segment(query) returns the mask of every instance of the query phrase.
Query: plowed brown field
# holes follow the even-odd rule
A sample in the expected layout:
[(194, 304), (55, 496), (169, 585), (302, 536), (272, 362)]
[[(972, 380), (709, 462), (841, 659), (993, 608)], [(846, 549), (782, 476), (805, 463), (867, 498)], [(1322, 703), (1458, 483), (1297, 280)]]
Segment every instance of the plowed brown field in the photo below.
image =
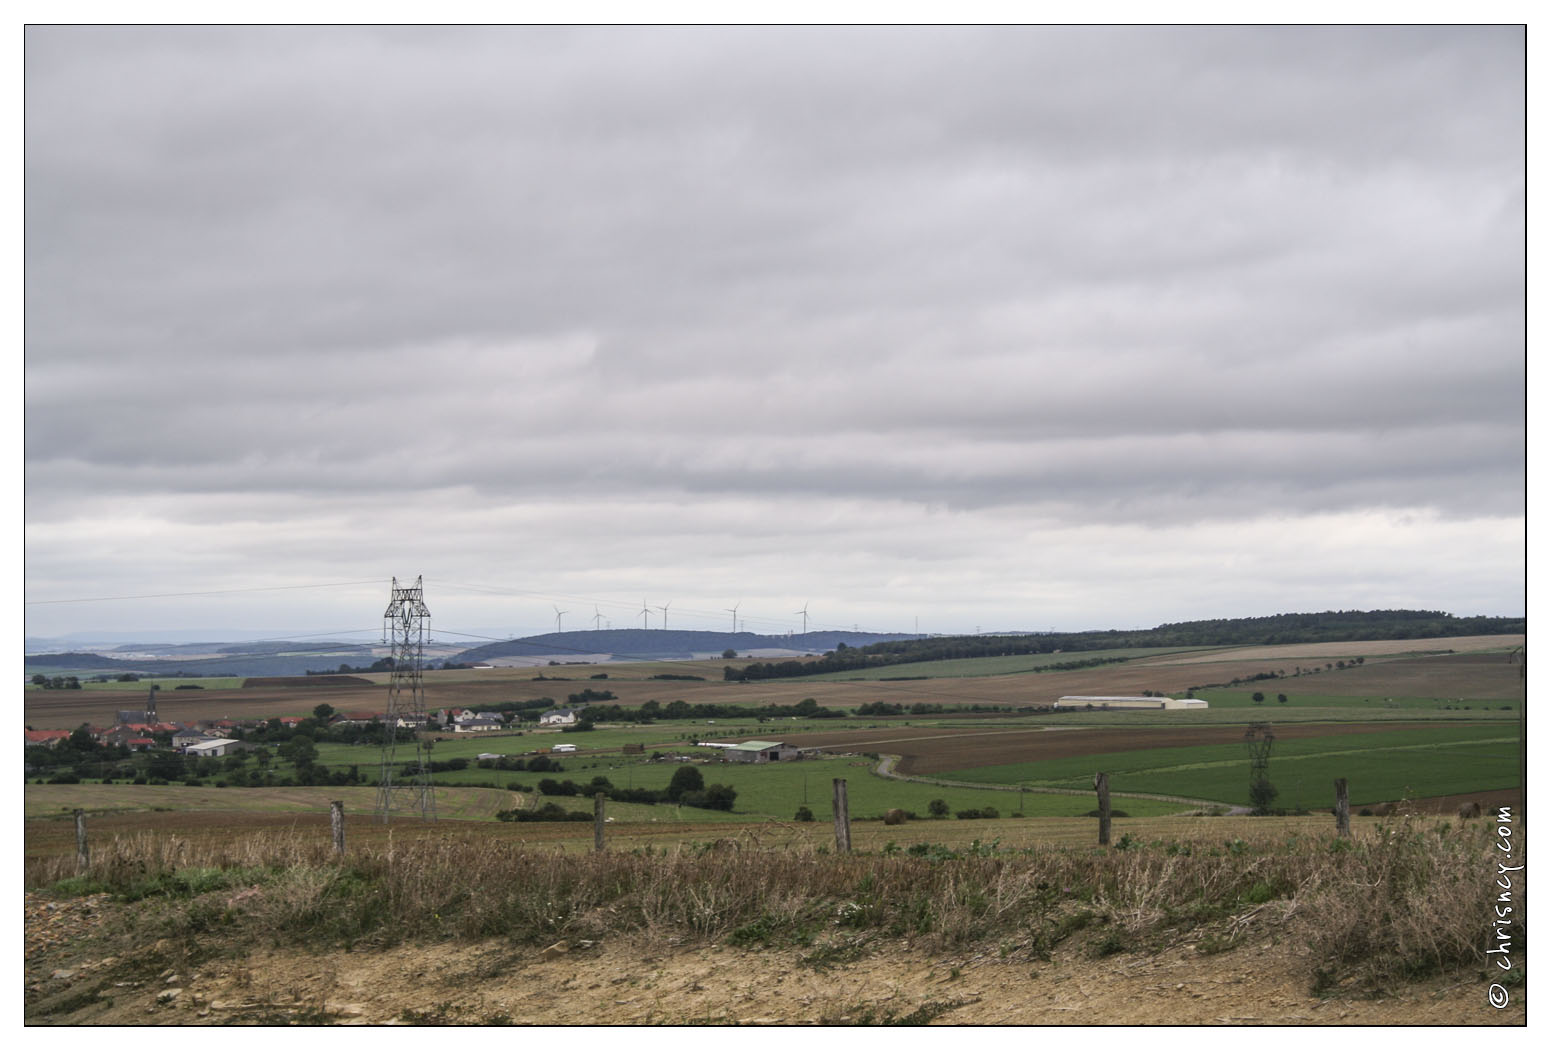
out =
[[(902, 774), (926, 774), (966, 768), (1148, 749), (1238, 743), (1244, 741), (1244, 729), (1230, 726), (1175, 728), (982, 730), (900, 726), (875, 730), (793, 735), (785, 739), (798, 746), (886, 753), (903, 757), (896, 768)], [(1395, 723), (1284, 724), (1275, 730), (1280, 739), (1296, 739), (1433, 728), (1437, 723)]]

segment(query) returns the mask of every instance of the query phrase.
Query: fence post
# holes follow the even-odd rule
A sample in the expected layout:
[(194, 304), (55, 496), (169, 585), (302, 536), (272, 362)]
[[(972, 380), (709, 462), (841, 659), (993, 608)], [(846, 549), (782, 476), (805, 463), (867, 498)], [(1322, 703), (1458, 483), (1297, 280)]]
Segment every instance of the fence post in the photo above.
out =
[(1104, 772), (1100, 772), (1095, 775), (1094, 784), (1098, 799), (1099, 827), (1099, 844), (1105, 846), (1109, 845), (1111, 828), (1111, 813), (1108, 774)]
[(595, 795), (594, 808), (594, 848), (596, 852), (604, 851), (605, 804), (606, 794), (598, 791)]
[(342, 801), (331, 801), (331, 824), (334, 847), (337, 853), (343, 855), (345, 851), (345, 831), (343, 805)]
[(85, 873), (89, 867), (89, 858), (86, 821), (84, 809), (76, 808), (74, 813), (76, 832), (78, 872)]
[(846, 783), (846, 779), (833, 779), (833, 806), (836, 846), (837, 852), (845, 853), (851, 851), (851, 843)]
[(1336, 792), (1336, 804), (1335, 811), (1337, 830), (1339, 837), (1350, 837), (1348, 784), (1346, 778), (1337, 778), (1334, 783)]

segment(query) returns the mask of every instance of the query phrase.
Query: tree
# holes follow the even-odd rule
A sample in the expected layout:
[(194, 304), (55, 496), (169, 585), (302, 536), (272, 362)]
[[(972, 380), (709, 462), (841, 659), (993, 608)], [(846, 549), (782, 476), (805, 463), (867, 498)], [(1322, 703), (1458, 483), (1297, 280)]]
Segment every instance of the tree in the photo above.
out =
[(815, 820), (814, 814), (810, 808), (804, 805), (799, 807), (795, 813), (794, 820), (798, 822), (811, 822)]
[(1263, 703), (1265, 699), (1265, 695), (1262, 691), (1257, 691), (1252, 694), (1252, 700), (1257, 704)]
[(1276, 696), (1279, 703), (1284, 704), (1288, 703), (1289, 697), (1284, 693), (1280, 693)]
[(705, 801), (701, 805), (707, 808), (728, 811), (732, 810), (737, 793), (731, 786), (720, 784), (711, 784), (705, 791)]
[(321, 703), (313, 709), (313, 716), (321, 723), (327, 723), (335, 713), (333, 706), (327, 703)]
[(722, 655), (723, 659), (734, 659), (737, 655), (736, 650), (732, 648), (728, 648), (723, 651)]
[(280, 754), (299, 767), (311, 764), (316, 759), (317, 751), (314, 741), (309, 737), (303, 734), (297, 734), (279, 748)]
[(31, 680), (32, 684), (46, 689), (49, 685), (48, 677), (40, 673), (32, 675)]
[(1264, 815), (1269, 812), (1270, 805), (1280, 793), (1268, 780), (1262, 779), (1251, 783), (1250, 798), (1255, 814)]
[(932, 799), (928, 805), (928, 813), (934, 818), (946, 818), (950, 812), (949, 806), (944, 799)]
[(686, 793), (693, 792), (701, 792), (704, 788), (704, 780), (699, 770), (693, 766), (685, 765), (679, 767), (673, 776), (666, 791), (667, 798), (677, 804)]

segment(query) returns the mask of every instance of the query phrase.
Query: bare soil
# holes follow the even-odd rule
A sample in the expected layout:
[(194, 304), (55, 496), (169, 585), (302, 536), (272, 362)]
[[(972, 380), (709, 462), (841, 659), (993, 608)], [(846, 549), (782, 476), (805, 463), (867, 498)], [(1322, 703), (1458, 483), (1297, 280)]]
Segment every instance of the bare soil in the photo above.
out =
[(1270, 912), (1241, 923), (1229, 951), (1208, 954), (1209, 942), (1181, 941), (1142, 952), (1097, 956), (1093, 943), (1066, 942), (1048, 959), (1033, 959), (1019, 946), (961, 954), (934, 953), (902, 943), (858, 943), (828, 966), (809, 949), (755, 950), (633, 935), (606, 942), (528, 946), (502, 940), (317, 953), (262, 947), (240, 956), (191, 963), (165, 940), (129, 959), (101, 954), (115, 927), (135, 917), (104, 897), (52, 902), (29, 895), (26, 900), (25, 1011), (30, 1024), (101, 1025), (392, 1024), (673, 1025), (697, 1023), (790, 1026), (913, 1022), (943, 1025), (1523, 1025), (1526, 1018), (1522, 986), (1503, 1010), (1489, 1006), (1485, 971), (1461, 972), (1374, 994), (1352, 987), (1312, 993), (1306, 949), (1279, 933)]

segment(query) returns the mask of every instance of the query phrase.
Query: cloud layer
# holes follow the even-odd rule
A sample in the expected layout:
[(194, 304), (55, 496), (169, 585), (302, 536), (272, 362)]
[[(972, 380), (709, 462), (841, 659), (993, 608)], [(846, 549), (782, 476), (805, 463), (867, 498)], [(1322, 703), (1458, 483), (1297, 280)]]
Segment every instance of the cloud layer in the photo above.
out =
[[(1405, 605), (1487, 614), (1522, 610), (1524, 478), (1524, 37), (1520, 30), (213, 30), (32, 28), (27, 35), (26, 209), (28, 598), (35, 600), (414, 575), (508, 588), (508, 598), (451, 607), (464, 623), (553, 626), (544, 595), (625, 602), (642, 589), (713, 612), (746, 595), (776, 627), (807, 599), (822, 596), (826, 622), (891, 630), (1106, 626), (1310, 608)], [(227, 617), (251, 627), (256, 608), (229, 601), (222, 609), (32, 605), (30, 632)], [(264, 614), (332, 627), (314, 591)]]

